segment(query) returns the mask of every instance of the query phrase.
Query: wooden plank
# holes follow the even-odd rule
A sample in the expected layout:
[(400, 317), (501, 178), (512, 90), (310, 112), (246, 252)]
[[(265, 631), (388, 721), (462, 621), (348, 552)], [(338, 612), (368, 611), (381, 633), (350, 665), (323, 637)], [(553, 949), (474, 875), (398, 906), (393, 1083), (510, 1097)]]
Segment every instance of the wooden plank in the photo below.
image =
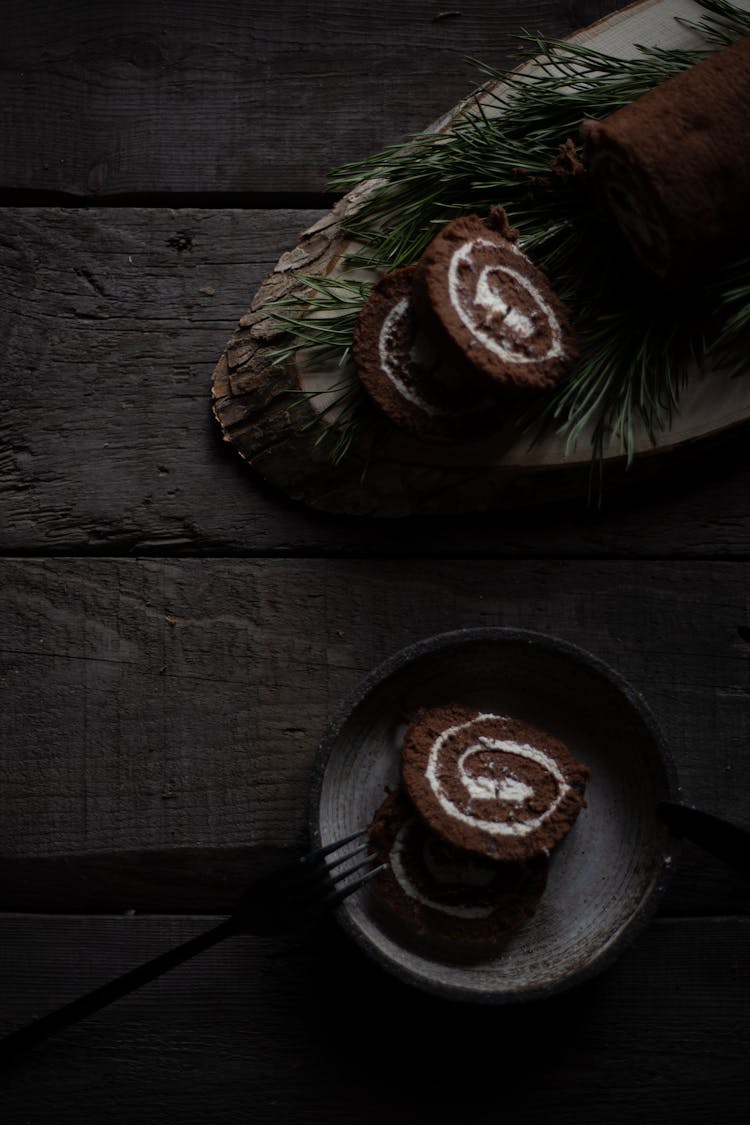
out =
[(522, 28), (562, 35), (620, 5), (612, 0), (565, 3), (560, 0), (487, 0), (453, 11), (427, 0), (405, 5), (394, 0), (363, 6), (351, 0), (247, 6), (241, 0), (167, 1), (156, 7), (147, 0), (134, 0), (125, 11), (120, 3), (50, 5), (41, 0), (8, 0), (3, 9), (4, 36), (0, 52), (0, 95), (4, 116), (0, 185), (4, 188), (64, 191), (87, 197), (139, 192), (320, 192), (333, 165), (371, 153), (427, 125), (478, 83), (466, 57), (478, 57), (492, 65), (505, 65), (513, 58), (514, 40)]
[[(557, 635), (588, 649), (626, 676), (646, 697), (672, 748), (686, 799), (739, 822), (745, 820), (750, 789), (747, 564), (543, 562), (424, 562), (191, 560), (25, 559), (0, 562), (0, 853), (8, 897), (0, 905), (40, 909), (64, 909), (67, 892), (79, 909), (227, 909), (246, 878), (284, 849), (303, 847), (312, 762), (324, 728), (341, 703), (371, 669), (410, 642), (446, 630), (479, 625), (519, 626)], [(735, 912), (748, 907), (746, 887), (694, 854), (665, 909)]]
[[(162, 210), (86, 211), (19, 209), (3, 214), (0, 241), (0, 275), (3, 291), (0, 332), (5, 363), (14, 376), (3, 384), (1, 421), (3, 542), (6, 549), (140, 550), (199, 549), (223, 538), (210, 513), (226, 511), (216, 498), (234, 492), (233, 507), (258, 545), (267, 543), (276, 521), (276, 504), (227, 457), (210, 414), (209, 384), (212, 367), (242, 307), (285, 246), (291, 226), (300, 230), (318, 217), (319, 212)], [(205, 534), (196, 527), (208, 516)]]
[[(747, 1052), (750, 1047), (749, 920), (680, 920), (654, 923), (609, 971), (589, 984), (549, 1001), (502, 1011), (440, 1002), (392, 980), (370, 963), (331, 925), (310, 946), (245, 938), (220, 946), (36, 1049), (0, 1076), (4, 1123), (50, 1125), (179, 1121), (184, 1125), (237, 1122), (341, 1125), (466, 1120), (467, 1104), (478, 1116), (547, 1125), (551, 1111), (560, 1125), (643, 1120), (652, 1125), (745, 1122), (747, 1109)], [(201, 930), (211, 920), (182, 918), (56, 918), (0, 917), (0, 1028), (8, 1030)]]
[[(93, 853), (26, 857), (0, 855), (0, 912), (101, 914), (106, 913), (232, 913), (251, 880), (298, 856), (303, 847), (301, 828), (299, 844), (294, 848), (260, 844), (244, 846), (181, 846), (138, 850), (98, 851)], [(688, 842), (684, 843), (674, 875), (658, 911), (663, 917), (694, 916), (750, 915), (750, 891), (747, 878)]]
[(503, 555), (747, 556), (750, 552), (750, 515), (745, 501), (750, 484), (750, 454), (745, 436), (726, 436), (720, 447), (662, 466), (658, 480), (606, 494), (603, 511), (588, 506), (585, 496), (575, 503), (538, 509), (531, 493), (528, 510), (491, 516), (375, 521), (322, 517), (293, 505), (268, 489), (221, 440), (209, 411), (209, 383), (214, 364), (263, 275), (321, 213), (308, 211), (112, 210), (7, 209), (0, 213), (0, 340), (7, 373), (0, 396), (0, 548), (6, 552), (76, 552), (418, 555)]

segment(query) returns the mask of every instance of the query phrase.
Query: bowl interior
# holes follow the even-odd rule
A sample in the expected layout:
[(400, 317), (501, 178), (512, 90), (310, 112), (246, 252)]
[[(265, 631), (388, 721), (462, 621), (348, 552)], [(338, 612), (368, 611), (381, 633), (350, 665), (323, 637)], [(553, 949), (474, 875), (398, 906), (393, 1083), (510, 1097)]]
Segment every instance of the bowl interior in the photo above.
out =
[(655, 807), (672, 789), (671, 766), (645, 709), (623, 681), (581, 651), (548, 637), (508, 630), (483, 630), (434, 638), (400, 655), (365, 685), (359, 699), (325, 739), (321, 749), (319, 790), (313, 815), (322, 844), (367, 825), (389, 786), (398, 784), (400, 749), (406, 722), (419, 706), (458, 702), (491, 712), (514, 715), (561, 738), (592, 771), (585, 808), (568, 836), (553, 853), (547, 888), (535, 917), (503, 941), (473, 953), (426, 939), (388, 922), (371, 890), (354, 895), (340, 910), (341, 921), (359, 943), (393, 972), (421, 987), (447, 995), (496, 1002), (527, 998), (563, 988), (603, 967), (650, 910), (669, 862), (670, 834), (656, 817)]

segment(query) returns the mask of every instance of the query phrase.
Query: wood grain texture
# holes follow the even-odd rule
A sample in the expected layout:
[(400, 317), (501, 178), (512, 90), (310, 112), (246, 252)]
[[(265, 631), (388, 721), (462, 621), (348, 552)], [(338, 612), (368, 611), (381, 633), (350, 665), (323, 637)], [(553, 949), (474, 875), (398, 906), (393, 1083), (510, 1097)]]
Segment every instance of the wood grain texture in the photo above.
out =
[(0, 549), (6, 552), (291, 554), (573, 556), (747, 556), (750, 552), (750, 454), (745, 436), (727, 435), (719, 446), (686, 458), (669, 457), (649, 483), (607, 490), (603, 510), (578, 502), (541, 508), (529, 494), (529, 511), (468, 517), (425, 517), (388, 521), (329, 517), (305, 511), (267, 488), (223, 442), (210, 414), (209, 381), (214, 362), (261, 279), (321, 212), (166, 209), (71, 210), (10, 208), (0, 212), (0, 345), (7, 372), (0, 391)]
[[(239, 938), (216, 948), (19, 1059), (0, 1078), (4, 1122), (8, 1125), (51, 1125), (179, 1121), (185, 1125), (251, 1120), (260, 1125), (373, 1125), (428, 1121), (449, 1125), (471, 1113), (490, 1120), (524, 1121), (534, 1125), (643, 1120), (652, 1125), (704, 1125), (708, 1121), (739, 1125), (747, 1116), (747, 1052), (750, 1045), (750, 974), (748, 970), (748, 920), (681, 920), (654, 923), (609, 971), (573, 992), (528, 1007), (494, 1010), (442, 1003), (389, 979), (330, 927), (311, 946)], [(207, 927), (209, 918), (57, 918), (8, 916), (0, 919), (0, 991), (4, 998), (0, 1028), (8, 1030)]]
[[(505, 62), (519, 26), (563, 34), (617, 7), (615, 0), (482, 0), (459, 5), (294, 1), (273, 7), (223, 0), (146, 2), (7, 0), (0, 44), (0, 188), (32, 202), (35, 192), (65, 192), (91, 202), (210, 192), (212, 208), (230, 191), (273, 210), (13, 209), (0, 211), (0, 553), (0, 828), (0, 1034), (199, 931), (229, 909), (246, 880), (304, 844), (309, 771), (320, 734), (340, 701), (374, 665), (422, 635), (463, 625), (506, 624), (557, 633), (608, 660), (644, 693), (673, 748), (687, 799), (740, 821), (747, 817), (750, 717), (748, 588), (750, 455), (745, 437), (664, 467), (658, 480), (609, 492), (602, 513), (578, 503), (471, 519), (424, 518), (380, 523), (312, 515), (263, 485), (223, 443), (210, 415), (209, 378), (216, 359), (262, 277), (313, 221), (328, 169), (429, 124), (475, 81), (464, 55)], [(383, 976), (331, 925), (311, 944), (236, 940), (128, 999), (0, 1073), (2, 1125), (202, 1124), (355, 1125), (482, 1118), (579, 1125), (592, 1121), (734, 1125), (747, 1119), (748, 971), (748, 884), (688, 846), (657, 921), (607, 975), (546, 1005), (500, 1013), (442, 1005)], [(191, 555), (199, 558), (48, 558), (70, 555)], [(281, 193), (294, 193), (300, 210), (280, 210)], [(488, 1080), (467, 1098), (466, 1074)]]
[(55, 4), (42, 0), (8, 0), (3, 7), (4, 34), (0, 48), (0, 101), (4, 106), (0, 185), (6, 188), (63, 191), (86, 197), (139, 192), (320, 192), (333, 165), (364, 156), (425, 126), (478, 83), (466, 57), (478, 57), (494, 66), (510, 62), (520, 28), (562, 35), (619, 6), (614, 0), (532, 0), (479, 0), (452, 8), (427, 0), (405, 5), (394, 0), (364, 6), (351, 0), (296, 0), (279, 5), (248, 5), (239, 0), (166, 0), (157, 6), (147, 1)]
[[(62, 909), (67, 891), (79, 909), (227, 909), (245, 880), (284, 849), (304, 846), (312, 763), (321, 735), (337, 708), (371, 669), (412, 641), (449, 629), (486, 625), (520, 626), (556, 635), (587, 648), (628, 678), (647, 700), (672, 747), (685, 799), (740, 822), (746, 821), (750, 773), (750, 656), (746, 565), (615, 563), (390, 562), (310, 560), (70, 560), (6, 560), (0, 564), (0, 787), (0, 869), (6, 890), (5, 908)], [(693, 853), (664, 909), (732, 913), (749, 906), (738, 880)]]
[[(100, 851), (80, 854), (23, 857), (0, 854), (0, 912), (24, 912), (97, 914), (108, 913), (232, 913), (246, 888), (256, 876), (262, 876), (300, 854), (300, 847), (283, 847), (259, 843), (238, 847), (181, 846), (133, 850)], [(659, 912), (663, 917), (750, 915), (750, 891), (747, 878), (691, 844), (685, 842)]]
[[(46, 547), (168, 550), (187, 547), (194, 539), (194, 521), (217, 510), (217, 497), (231, 489), (236, 467), (223, 458), (209, 406), (209, 375), (238, 311), (283, 249), (291, 225), (306, 225), (318, 212), (137, 210), (107, 212), (19, 209), (3, 216), (0, 240), (0, 273), (4, 295), (0, 323), (0, 348), (14, 379), (5, 381), (2, 393), (2, 518), (4, 548)], [(237, 480), (236, 498), (262, 542), (273, 531), (275, 503)]]

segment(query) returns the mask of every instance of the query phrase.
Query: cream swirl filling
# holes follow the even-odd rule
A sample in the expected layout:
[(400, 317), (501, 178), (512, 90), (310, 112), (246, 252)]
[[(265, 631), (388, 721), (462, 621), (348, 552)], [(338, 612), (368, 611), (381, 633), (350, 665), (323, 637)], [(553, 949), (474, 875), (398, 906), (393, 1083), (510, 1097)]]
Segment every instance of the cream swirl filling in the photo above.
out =
[(423, 893), (410, 876), (406, 868), (403, 857), (407, 845), (408, 835), (415, 822), (407, 821), (398, 831), (389, 854), (389, 860), (394, 876), (402, 890), (407, 896), (421, 905), (448, 915), (469, 919), (481, 919), (488, 918), (496, 908), (495, 904), (471, 906), (456, 904), (448, 904), (432, 899)]
[[(526, 364), (543, 362), (562, 356), (564, 352), (561, 327), (556, 314), (532, 281), (521, 272), (508, 265), (490, 264), (481, 267), (473, 294), (466, 294), (461, 275), (468, 271), (475, 272), (474, 255), (477, 249), (488, 248), (496, 251), (496, 243), (484, 238), (476, 238), (462, 245), (452, 256), (448, 272), (448, 288), (451, 305), (466, 329), (489, 351), (508, 364)], [(536, 309), (528, 315), (511, 306), (498, 289), (503, 278), (509, 279), (532, 299)], [(540, 317), (549, 327), (551, 339), (547, 346), (529, 355), (528, 342), (534, 334)], [(502, 335), (494, 334), (483, 327), (478, 312), (499, 318), (502, 328)], [(510, 247), (515, 253), (520, 254), (516, 247)]]
[(428, 401), (404, 381), (393, 359), (394, 353), (398, 353), (398, 345), (405, 332), (410, 311), (410, 303), (408, 298), (401, 298), (388, 313), (383, 322), (378, 339), (379, 359), (382, 370), (400, 396), (428, 415), (440, 415), (446, 412)]
[(495, 836), (525, 836), (542, 826), (557, 809), (570, 788), (557, 762), (541, 749), (510, 740), (490, 738), (482, 734), (460, 754), (457, 763), (458, 777), (467, 794), (468, 802), (494, 800), (520, 806), (534, 794), (533, 787), (517, 777), (506, 767), (502, 767), (499, 779), (495, 773), (473, 774), (468, 771), (467, 764), (474, 755), (495, 752), (533, 762), (551, 774), (556, 784), (556, 796), (540, 815), (508, 821), (489, 820), (460, 808), (451, 798), (441, 780), (442, 752), (451, 739), (481, 722), (500, 718), (492, 714), (482, 713), (464, 723), (448, 728), (441, 733), (430, 749), (425, 774), (431, 789), (442, 810), (450, 817)]

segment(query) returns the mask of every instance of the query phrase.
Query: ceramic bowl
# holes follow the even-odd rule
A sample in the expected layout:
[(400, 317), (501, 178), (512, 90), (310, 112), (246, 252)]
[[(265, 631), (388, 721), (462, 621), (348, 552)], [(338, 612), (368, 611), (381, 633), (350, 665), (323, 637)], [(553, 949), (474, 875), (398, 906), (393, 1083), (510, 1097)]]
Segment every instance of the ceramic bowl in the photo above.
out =
[(354, 940), (386, 969), (416, 986), (449, 997), (492, 1003), (538, 998), (572, 986), (604, 968), (625, 948), (654, 911), (667, 880), (677, 840), (656, 815), (657, 802), (677, 797), (673, 763), (651, 715), (637, 693), (617, 674), (593, 656), (560, 639), (517, 629), (482, 628), (437, 635), (402, 651), (367, 678), (332, 723), (323, 740), (317, 758), (311, 808), (311, 835), (323, 845), (368, 825), (387, 788), (398, 784), (401, 745), (406, 722), (418, 707), (457, 702), (486, 711), (515, 716), (562, 739), (591, 770), (586, 805), (568, 836), (553, 852), (547, 887), (535, 916), (521, 928), (493, 944), (472, 950), (411, 932), (385, 912), (371, 886), (346, 901), (338, 912), (341, 924)]

